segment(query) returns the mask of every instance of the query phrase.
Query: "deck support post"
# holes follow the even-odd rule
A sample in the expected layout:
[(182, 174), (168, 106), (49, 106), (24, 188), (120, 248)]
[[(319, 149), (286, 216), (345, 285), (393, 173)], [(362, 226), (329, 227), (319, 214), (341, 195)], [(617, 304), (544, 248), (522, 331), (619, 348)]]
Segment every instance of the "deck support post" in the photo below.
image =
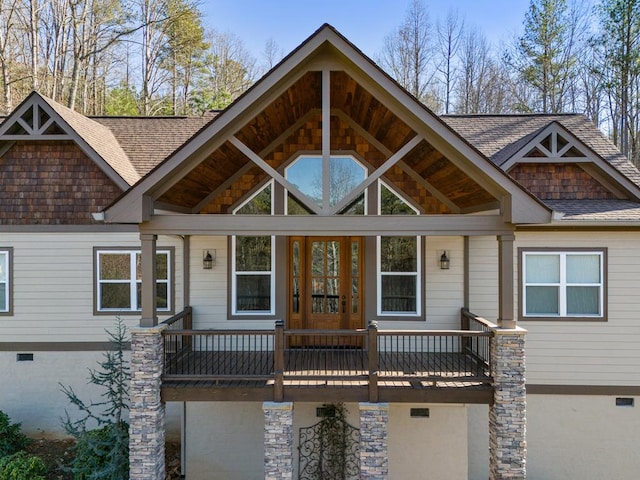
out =
[(524, 346), (526, 330), (519, 328), (508, 330), (497, 327), (491, 340), (491, 366), (494, 390), (494, 400), (489, 411), (490, 480), (512, 479), (517, 480), (524, 480), (526, 476), (526, 400), (525, 377), (525, 353)]
[(165, 405), (161, 398), (161, 377), (163, 369), (163, 343), (162, 332), (166, 327), (162, 325), (149, 328), (139, 327), (131, 329), (131, 364), (129, 449), (130, 447), (130, 480), (165, 480), (165, 433), (164, 429)]
[(284, 323), (281, 319), (275, 322), (275, 329), (274, 350), (275, 354), (274, 359), (274, 402), (282, 402), (284, 399), (284, 350), (285, 346)]
[(158, 324), (156, 307), (157, 289), (157, 279), (156, 250), (157, 236), (150, 234), (140, 234), (141, 246), (142, 281), (141, 310), (142, 315), (140, 322), (140, 327), (152, 327)]
[(388, 477), (388, 410), (389, 408), (387, 403), (359, 403), (360, 421), (360, 479), (365, 480), (386, 480)]
[(264, 422), (264, 476), (265, 480), (291, 480), (293, 476), (293, 402), (263, 402)]
[(514, 315), (514, 247), (515, 235), (500, 235), (497, 237), (498, 243), (498, 264), (499, 290), (498, 294), (499, 298), (498, 305), (498, 325), (504, 328), (511, 329), (516, 328), (516, 323)]
[(374, 403), (378, 402), (378, 349), (377, 345), (378, 331), (377, 321), (370, 321), (368, 328), (368, 363), (369, 377), (368, 381), (369, 385), (369, 402)]

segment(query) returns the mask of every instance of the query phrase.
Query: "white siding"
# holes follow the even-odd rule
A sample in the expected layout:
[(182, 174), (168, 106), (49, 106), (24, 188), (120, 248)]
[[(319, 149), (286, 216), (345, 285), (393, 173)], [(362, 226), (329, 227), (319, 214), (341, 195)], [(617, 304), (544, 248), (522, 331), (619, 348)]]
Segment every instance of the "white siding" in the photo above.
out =
[[(0, 246), (13, 248), (13, 316), (0, 316), (2, 328), (2, 342), (78, 342), (107, 340), (105, 330), (113, 327), (116, 315), (94, 315), (94, 286), (93, 247), (125, 247), (140, 248), (139, 234), (133, 233), (3, 233), (0, 239)], [(158, 246), (175, 246), (174, 301), (177, 311), (182, 310), (182, 245), (179, 239), (168, 237), (159, 237)], [(128, 326), (138, 325), (139, 314), (121, 316)]]

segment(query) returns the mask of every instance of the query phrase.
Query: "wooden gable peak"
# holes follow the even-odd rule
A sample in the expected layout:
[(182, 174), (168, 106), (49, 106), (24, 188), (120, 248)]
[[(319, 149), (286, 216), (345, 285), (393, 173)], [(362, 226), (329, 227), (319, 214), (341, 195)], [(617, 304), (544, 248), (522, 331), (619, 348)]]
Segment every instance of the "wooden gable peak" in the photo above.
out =
[(553, 121), (541, 130), (528, 142), (506, 161), (501, 166), (507, 173), (520, 164), (571, 164), (576, 165), (613, 194), (617, 199), (629, 199), (640, 200), (640, 187), (611, 164), (603, 159), (569, 130), (557, 121)]
[(126, 190), (141, 177), (138, 174), (113, 134), (108, 128), (34, 91), (0, 124), (0, 140), (2, 153), (7, 150), (17, 141), (73, 141), (121, 190)]

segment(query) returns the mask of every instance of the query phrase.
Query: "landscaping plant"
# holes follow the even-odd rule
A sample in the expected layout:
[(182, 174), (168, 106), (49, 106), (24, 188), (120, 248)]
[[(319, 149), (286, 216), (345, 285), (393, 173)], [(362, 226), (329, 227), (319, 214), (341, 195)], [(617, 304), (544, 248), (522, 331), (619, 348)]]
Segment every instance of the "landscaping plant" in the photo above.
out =
[(30, 441), (22, 432), (20, 423), (16, 423), (12, 424), (8, 415), (0, 410), (0, 458), (14, 454), (26, 448)]
[(129, 426), (126, 420), (126, 416), (129, 409), (129, 400), (128, 389), (130, 376), (128, 364), (124, 355), (127, 339), (127, 331), (123, 322), (118, 317), (114, 333), (107, 331), (112, 345), (111, 349), (105, 352), (103, 361), (99, 363), (99, 370), (90, 370), (89, 383), (103, 388), (102, 400), (97, 402), (86, 402), (80, 399), (71, 387), (61, 385), (61, 389), (68, 399), (81, 413), (81, 418), (73, 421), (67, 411), (62, 423), (67, 433), (76, 438), (75, 457), (69, 469), (73, 474), (75, 480), (129, 480)]

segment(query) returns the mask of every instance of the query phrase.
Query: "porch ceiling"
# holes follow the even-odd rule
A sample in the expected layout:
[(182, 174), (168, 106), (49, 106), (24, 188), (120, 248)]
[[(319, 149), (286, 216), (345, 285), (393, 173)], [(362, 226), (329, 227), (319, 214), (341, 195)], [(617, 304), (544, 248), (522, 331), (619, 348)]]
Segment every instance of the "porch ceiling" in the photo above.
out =
[[(249, 119), (223, 142), (202, 161), (176, 182), (156, 200), (163, 209), (174, 210), (184, 213), (220, 214), (229, 213), (233, 207), (267, 181), (271, 176), (229, 141), (234, 137), (265, 161), (267, 165), (282, 174), (286, 165), (300, 154), (309, 153), (319, 154), (323, 149), (323, 118), (330, 118), (329, 141), (331, 154), (352, 154), (368, 166), (370, 175), (390, 157), (419, 134), (345, 71), (330, 71), (330, 82), (329, 113), (323, 117), (323, 75), (321, 71), (311, 70), (302, 75), (261, 111)], [(424, 138), (419, 144), (380, 177), (397, 191), (401, 192), (426, 214), (453, 214), (499, 207), (499, 201)]]

